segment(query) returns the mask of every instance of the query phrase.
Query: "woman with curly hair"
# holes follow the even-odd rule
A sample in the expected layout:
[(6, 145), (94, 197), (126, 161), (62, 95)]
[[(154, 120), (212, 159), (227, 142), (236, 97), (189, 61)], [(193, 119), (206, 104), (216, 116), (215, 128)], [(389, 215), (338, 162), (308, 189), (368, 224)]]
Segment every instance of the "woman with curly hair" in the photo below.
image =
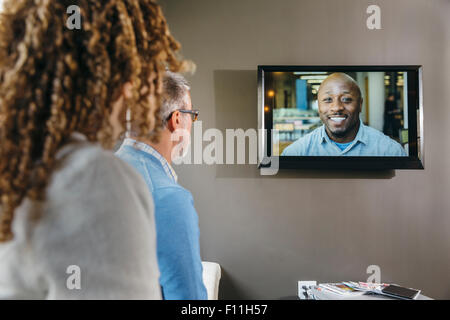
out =
[(160, 7), (152, 0), (76, 0), (81, 23), (79, 30), (68, 28), (69, 8), (74, 1), (58, 0), (5, 0), (0, 15), (0, 298), (49, 299), (162, 298), (158, 282), (159, 273), (156, 260), (155, 231), (152, 199), (142, 178), (130, 167), (108, 151), (124, 128), (124, 115), (127, 110), (141, 133), (158, 132), (158, 112), (163, 77), (166, 69), (181, 71), (187, 65), (175, 55), (180, 46), (170, 34)]

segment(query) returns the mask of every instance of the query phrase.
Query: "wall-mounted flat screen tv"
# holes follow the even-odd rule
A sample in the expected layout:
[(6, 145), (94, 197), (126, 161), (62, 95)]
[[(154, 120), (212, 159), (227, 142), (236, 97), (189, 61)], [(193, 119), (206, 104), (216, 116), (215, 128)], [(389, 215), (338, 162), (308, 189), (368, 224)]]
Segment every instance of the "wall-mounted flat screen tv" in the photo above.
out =
[(375, 169), (424, 169), (423, 131), (422, 66), (258, 66), (258, 110), (260, 134), (260, 147), (263, 167), (276, 157), (281, 169), (308, 168), (346, 169), (370, 170)]

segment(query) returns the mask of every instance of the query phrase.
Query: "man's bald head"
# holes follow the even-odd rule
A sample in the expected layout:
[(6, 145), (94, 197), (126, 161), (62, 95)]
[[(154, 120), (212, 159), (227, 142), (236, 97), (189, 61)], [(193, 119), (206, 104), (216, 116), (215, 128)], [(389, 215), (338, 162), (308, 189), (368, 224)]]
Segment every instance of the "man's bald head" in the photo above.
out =
[(326, 89), (332, 84), (346, 84), (350, 86), (348, 87), (356, 91), (361, 101), (362, 99), (362, 94), (359, 86), (355, 80), (351, 77), (345, 73), (337, 72), (338, 73), (333, 73), (326, 78), (321, 84), (318, 91), (318, 95), (320, 94), (321, 90)]

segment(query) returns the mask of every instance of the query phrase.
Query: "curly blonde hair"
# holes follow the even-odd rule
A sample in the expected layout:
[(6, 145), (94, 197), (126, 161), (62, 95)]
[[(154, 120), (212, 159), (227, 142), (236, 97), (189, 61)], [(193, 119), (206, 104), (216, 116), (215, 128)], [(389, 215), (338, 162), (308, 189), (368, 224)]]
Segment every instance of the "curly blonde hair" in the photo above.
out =
[(25, 198), (44, 200), (45, 191), (55, 163), (55, 153), (66, 143), (73, 132), (80, 132), (86, 135), (89, 141), (99, 142), (105, 147), (112, 147), (112, 127), (109, 121), (113, 104), (122, 95), (124, 83), (132, 83), (132, 98), (127, 98), (126, 105), (142, 133), (159, 132), (161, 122), (158, 116), (163, 78), (166, 68), (177, 73), (187, 66), (177, 55), (180, 45), (171, 35), (161, 9), (154, 0), (80, 0), (75, 3), (80, 8), (81, 28), (70, 30), (66, 25), (68, 17), (67, 8), (74, 2), (63, 0), (6, 0), (0, 16), (0, 243), (13, 239), (12, 226), (15, 210)]

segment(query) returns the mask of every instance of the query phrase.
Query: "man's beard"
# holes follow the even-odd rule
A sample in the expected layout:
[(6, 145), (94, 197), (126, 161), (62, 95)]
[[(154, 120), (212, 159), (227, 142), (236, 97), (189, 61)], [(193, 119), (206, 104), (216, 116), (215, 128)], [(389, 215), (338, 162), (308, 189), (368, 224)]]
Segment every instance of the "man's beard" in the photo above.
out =
[(359, 122), (359, 117), (358, 119), (354, 121), (354, 123), (349, 125), (348, 127), (343, 129), (344, 130), (336, 130), (334, 131), (330, 129), (327, 125), (328, 131), (332, 136), (333, 137), (340, 139), (344, 138), (349, 134), (350, 134), (352, 130), (358, 126)]
[(175, 158), (173, 161), (176, 161), (181, 159), (185, 157), (188, 153), (190, 142), (188, 139), (185, 143), (185, 141), (181, 141), (175, 148), (177, 148), (179, 151), (174, 154)]
[(180, 141), (173, 149), (171, 155), (171, 160), (175, 162), (179, 161), (187, 155), (189, 150), (190, 141), (191, 139), (189, 131), (188, 131), (184, 129), (177, 129), (175, 133), (172, 136), (174, 142), (176, 138), (181, 140)]
[(329, 131), (332, 135), (334, 137), (339, 138), (343, 138), (347, 135), (351, 128), (347, 128), (346, 130), (339, 131), (335, 132), (337, 131), (334, 132), (329, 129)]

